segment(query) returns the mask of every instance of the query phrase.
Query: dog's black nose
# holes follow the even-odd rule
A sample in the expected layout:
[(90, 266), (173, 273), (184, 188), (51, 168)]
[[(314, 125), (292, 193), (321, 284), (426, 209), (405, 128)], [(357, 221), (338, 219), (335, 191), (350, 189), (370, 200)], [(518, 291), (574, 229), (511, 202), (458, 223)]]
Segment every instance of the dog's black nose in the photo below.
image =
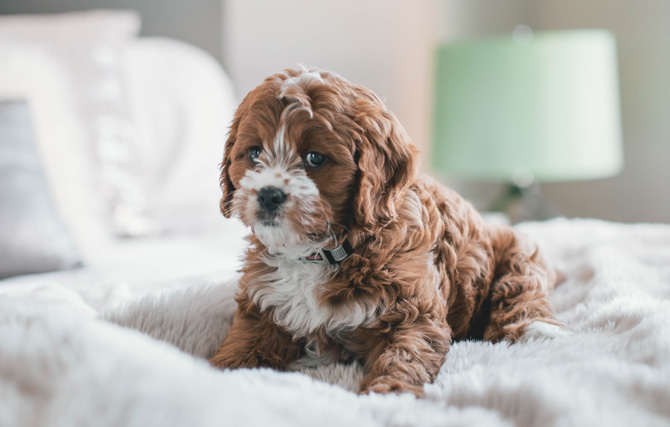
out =
[(259, 204), (261, 208), (269, 212), (272, 212), (276, 210), (282, 205), (286, 198), (286, 194), (279, 189), (275, 187), (263, 187), (258, 193), (257, 199)]

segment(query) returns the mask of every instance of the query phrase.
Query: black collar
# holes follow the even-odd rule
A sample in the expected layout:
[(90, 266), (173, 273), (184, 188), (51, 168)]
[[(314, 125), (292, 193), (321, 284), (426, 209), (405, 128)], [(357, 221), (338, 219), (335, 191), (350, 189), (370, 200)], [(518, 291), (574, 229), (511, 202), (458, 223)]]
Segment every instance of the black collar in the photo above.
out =
[(348, 240), (345, 239), (342, 244), (333, 249), (322, 249), (306, 257), (299, 258), (302, 262), (317, 263), (328, 263), (334, 265), (338, 264), (352, 254), (354, 250)]

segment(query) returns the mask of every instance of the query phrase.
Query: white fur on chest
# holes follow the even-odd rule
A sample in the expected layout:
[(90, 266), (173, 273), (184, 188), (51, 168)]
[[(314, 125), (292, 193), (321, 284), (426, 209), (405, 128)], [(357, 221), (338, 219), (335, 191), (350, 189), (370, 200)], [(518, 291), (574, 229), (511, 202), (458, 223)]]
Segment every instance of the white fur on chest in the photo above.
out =
[(306, 263), (296, 260), (283, 260), (270, 264), (277, 267), (276, 271), (266, 275), (264, 283), (253, 287), (250, 296), (263, 312), (269, 309), (274, 311), (273, 318), (276, 323), (297, 337), (305, 337), (322, 327), (331, 334), (368, 324), (373, 320), (376, 307), (367, 307), (356, 302), (341, 304), (337, 306), (323, 305), (319, 304), (317, 294), (320, 288), (325, 285), (336, 271), (337, 267), (321, 264)]

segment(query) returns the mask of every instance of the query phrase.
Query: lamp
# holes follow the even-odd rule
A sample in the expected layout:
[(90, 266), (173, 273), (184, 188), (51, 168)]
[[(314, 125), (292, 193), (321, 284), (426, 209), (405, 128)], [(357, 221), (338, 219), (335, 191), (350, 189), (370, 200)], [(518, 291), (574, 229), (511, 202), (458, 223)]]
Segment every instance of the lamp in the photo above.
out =
[[(602, 178), (615, 175), (623, 166), (615, 39), (609, 32), (602, 30), (576, 30), (535, 33), (525, 26), (525, 31), (515, 31), (514, 36), (447, 44), (439, 47), (437, 61), (432, 162), (435, 170), (460, 178), (502, 181), (508, 184), (507, 194), (495, 206), (502, 209), (537, 192), (540, 181), (558, 182)], [(536, 207), (518, 219), (540, 216)]]

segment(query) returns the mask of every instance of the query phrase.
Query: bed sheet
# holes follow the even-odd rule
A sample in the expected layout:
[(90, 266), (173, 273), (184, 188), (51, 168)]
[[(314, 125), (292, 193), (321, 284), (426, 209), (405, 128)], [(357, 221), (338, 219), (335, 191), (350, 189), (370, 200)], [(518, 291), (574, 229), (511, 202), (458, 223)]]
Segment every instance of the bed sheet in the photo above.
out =
[[(670, 424), (670, 240), (670, 225), (622, 225), (599, 221), (559, 219), (547, 222), (523, 224), (517, 227), (539, 242), (548, 258), (567, 275), (567, 280), (552, 292), (551, 303), (557, 317), (571, 333), (551, 340), (531, 340), (515, 344), (468, 341), (454, 342), (434, 383), (425, 386), (422, 400), (410, 395), (382, 395), (360, 396), (355, 393), (363, 373), (359, 365), (332, 364), (289, 374), (265, 369), (218, 371), (205, 362), (228, 332), (233, 317), (235, 281), (220, 277), (227, 271), (201, 269), (203, 275), (166, 282), (156, 281), (156, 291), (174, 285), (174, 292), (152, 292), (146, 284), (132, 288), (155, 272), (141, 271), (126, 293), (110, 297), (97, 297), (78, 285), (62, 284), (94, 311), (103, 309), (94, 319), (61, 307), (42, 307), (8, 298), (0, 298), (0, 419), (0, 426), (82, 424), (105, 426), (189, 425), (194, 426), (243, 425), (308, 426), (314, 425), (437, 426), (449, 425), (526, 426), (601, 425), (614, 426), (666, 426)], [(118, 271), (116, 279), (128, 273)]]
[(45, 306), (66, 307), (84, 314), (94, 315), (104, 308), (113, 306), (149, 293), (179, 289), (193, 285), (226, 280), (235, 275), (246, 244), (247, 228), (237, 221), (226, 221), (225, 225), (195, 234), (177, 234), (131, 239), (115, 239), (100, 243), (95, 253), (84, 268), (72, 270), (15, 277), (0, 281), (0, 297), (15, 297)]

